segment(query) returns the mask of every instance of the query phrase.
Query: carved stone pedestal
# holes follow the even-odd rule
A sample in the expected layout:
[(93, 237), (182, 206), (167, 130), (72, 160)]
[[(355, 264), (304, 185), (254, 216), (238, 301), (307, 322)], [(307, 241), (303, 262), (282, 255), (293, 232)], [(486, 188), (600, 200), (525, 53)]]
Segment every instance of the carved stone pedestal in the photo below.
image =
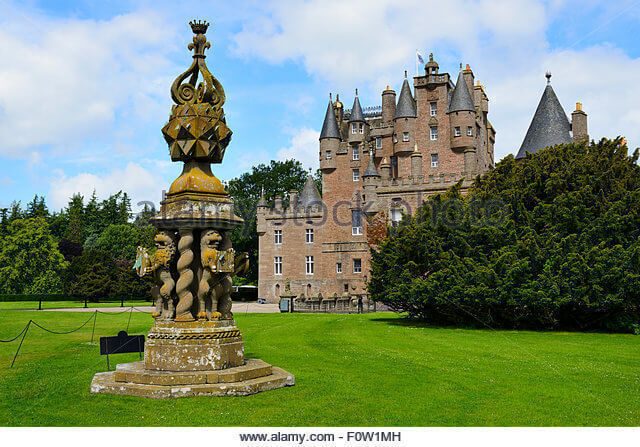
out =
[(247, 395), (292, 385), (296, 382), (292, 375), (261, 360), (253, 359), (244, 361), (244, 347), (241, 335), (233, 320), (221, 321), (198, 321), (183, 323), (157, 321), (149, 333), (145, 346), (145, 361), (118, 365), (116, 371), (96, 374), (91, 385), (91, 392), (95, 393), (129, 395), (154, 398), (169, 398), (195, 396)]

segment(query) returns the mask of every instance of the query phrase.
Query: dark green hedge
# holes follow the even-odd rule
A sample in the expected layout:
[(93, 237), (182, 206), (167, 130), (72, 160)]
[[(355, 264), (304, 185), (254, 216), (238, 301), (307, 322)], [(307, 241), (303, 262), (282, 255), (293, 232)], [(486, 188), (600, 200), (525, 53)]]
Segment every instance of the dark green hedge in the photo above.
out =
[(630, 157), (626, 145), (618, 140), (603, 140), (597, 144), (570, 144), (545, 149), (518, 162), (511, 156), (498, 163), (495, 169), (476, 181), (469, 194), (463, 197), (455, 187), (445, 195), (433, 197), (411, 218), (405, 219), (397, 230), (373, 253), (370, 291), (374, 299), (410, 316), (436, 324), (507, 328), (603, 330), (638, 332), (640, 320), (640, 169), (637, 164), (638, 150)]

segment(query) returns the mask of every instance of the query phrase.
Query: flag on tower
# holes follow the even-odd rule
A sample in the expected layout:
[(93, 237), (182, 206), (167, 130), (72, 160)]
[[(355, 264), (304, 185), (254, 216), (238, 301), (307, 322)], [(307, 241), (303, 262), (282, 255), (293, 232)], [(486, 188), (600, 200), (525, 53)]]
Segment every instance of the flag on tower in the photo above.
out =
[(424, 64), (425, 63), (423, 58), (421, 54), (417, 51), (416, 50), (416, 55), (417, 59), (420, 64)]

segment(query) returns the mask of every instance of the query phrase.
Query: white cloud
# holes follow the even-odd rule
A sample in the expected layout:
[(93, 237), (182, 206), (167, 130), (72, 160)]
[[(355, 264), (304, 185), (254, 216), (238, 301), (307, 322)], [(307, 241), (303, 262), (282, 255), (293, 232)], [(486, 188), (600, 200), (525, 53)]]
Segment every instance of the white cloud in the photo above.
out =
[(51, 183), (48, 198), (52, 209), (58, 210), (66, 206), (72, 194), (81, 193), (87, 200), (95, 190), (97, 196), (102, 199), (121, 190), (128, 193), (132, 200), (132, 207), (135, 212), (139, 208), (135, 205), (141, 201), (151, 201), (157, 206), (161, 198), (162, 189), (168, 187), (167, 181), (139, 164), (135, 163), (128, 163), (125, 168), (113, 170), (104, 174), (98, 174), (86, 172), (71, 176), (67, 176), (62, 172), (57, 172), (57, 178)]
[(142, 120), (166, 114), (167, 81), (158, 82), (158, 77), (170, 63), (165, 57), (176, 41), (171, 27), (157, 14), (151, 11), (136, 12), (100, 21), (44, 17), (32, 12), (26, 13), (14, 5), (12, 9), (6, 6), (2, 12), (6, 13), (0, 23), (0, 134), (4, 135), (0, 151), (2, 155), (22, 156), (30, 148), (40, 146), (63, 147), (67, 152), (83, 150), (83, 140), (90, 136), (94, 140), (111, 135), (113, 125), (119, 113), (128, 114), (127, 118)]
[[(392, 0), (367, 1), (315, 0), (302, 3), (293, 1), (271, 2), (259, 17), (249, 21), (235, 37), (235, 49), (239, 55), (260, 57), (275, 64), (289, 59), (301, 61), (310, 74), (328, 81), (337, 87), (352, 90), (357, 82), (369, 82), (382, 89), (390, 80), (399, 80), (403, 69), (413, 70), (415, 48), (432, 49), (445, 46), (452, 47), (459, 53), (472, 53), (498, 41), (501, 47), (523, 58), (522, 44), (527, 42), (529, 52), (546, 26), (545, 8), (541, 3), (531, 0), (489, 0), (475, 1), (459, 0), (439, 1), (411, 0), (399, 2)], [(456, 54), (444, 55), (453, 58)]]
[(290, 145), (287, 147), (279, 149), (276, 156), (280, 160), (295, 159), (301, 162), (305, 168), (311, 168), (315, 170), (319, 167), (319, 138), (320, 132), (309, 128), (301, 128), (291, 132), (292, 135)]

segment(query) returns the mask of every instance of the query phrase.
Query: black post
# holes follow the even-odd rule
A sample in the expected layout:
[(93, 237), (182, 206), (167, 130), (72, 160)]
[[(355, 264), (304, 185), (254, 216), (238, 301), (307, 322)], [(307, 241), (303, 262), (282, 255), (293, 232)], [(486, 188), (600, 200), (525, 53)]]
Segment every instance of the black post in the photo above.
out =
[(121, 307), (124, 307), (124, 296), (121, 296)]
[(42, 310), (42, 296), (40, 296), (39, 301), (39, 305), (38, 310)]
[(84, 307), (85, 309), (88, 308), (87, 297), (85, 297), (84, 303)]
[(24, 332), (24, 334), (21, 340), (18, 348), (15, 354), (10, 367), (13, 368), (14, 365), (17, 357), (21, 349), (22, 345), (30, 327), (32, 320), (29, 320), (29, 321), (26, 328)]
[(96, 308), (94, 315), (94, 321), (93, 326), (91, 339), (91, 343), (93, 343), (94, 339), (95, 330), (97, 317), (98, 311)]

